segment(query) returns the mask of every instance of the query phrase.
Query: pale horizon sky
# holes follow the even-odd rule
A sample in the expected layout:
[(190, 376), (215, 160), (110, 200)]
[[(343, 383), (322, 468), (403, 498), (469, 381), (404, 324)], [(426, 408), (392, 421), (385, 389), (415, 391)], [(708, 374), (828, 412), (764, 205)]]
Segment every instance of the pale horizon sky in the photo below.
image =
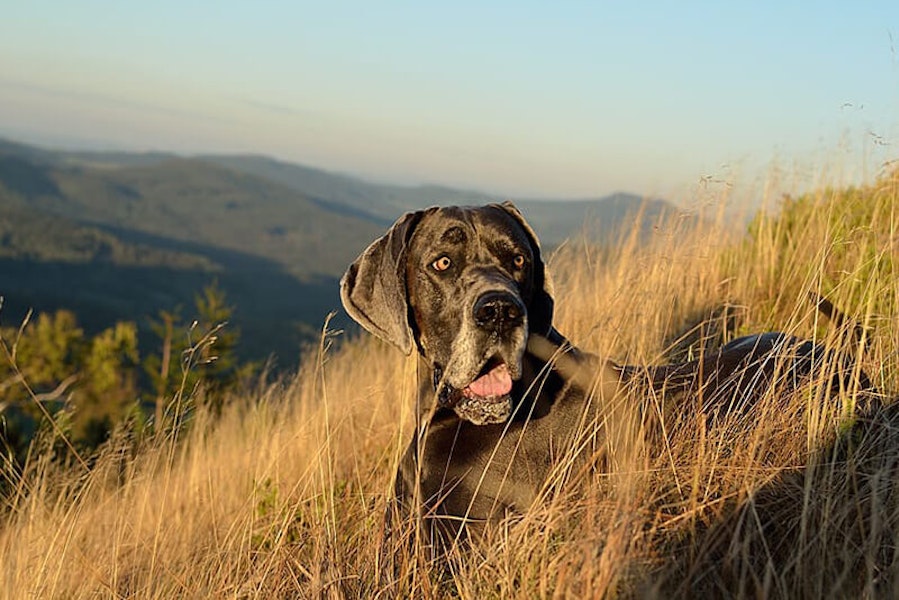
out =
[(623, 191), (677, 200), (700, 182), (744, 182), (766, 177), (773, 162), (789, 172), (788, 177), (818, 179), (834, 170), (851, 182), (876, 176), (885, 162), (899, 158), (899, 2), (698, 2), (678, 3), (530, 2), (378, 3), (343, 1), (323, 3), (157, 1), (152, 3), (0, 1), (0, 136), (68, 148), (259, 154), (386, 182), (438, 184), (517, 196), (588, 197)]

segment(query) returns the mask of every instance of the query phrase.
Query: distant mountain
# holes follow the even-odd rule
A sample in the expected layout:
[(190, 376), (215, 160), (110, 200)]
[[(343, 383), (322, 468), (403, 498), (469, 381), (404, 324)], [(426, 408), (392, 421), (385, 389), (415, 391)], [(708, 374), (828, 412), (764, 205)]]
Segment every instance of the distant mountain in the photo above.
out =
[(88, 330), (98, 330), (118, 319), (140, 320), (179, 305), (190, 311), (195, 292), (216, 279), (236, 308), (234, 321), (242, 328), (243, 349), (248, 356), (263, 357), (273, 351), (293, 361), (303, 340), (311, 339), (328, 313), (339, 306), (336, 279), (365, 243), (383, 231), (382, 224), (333, 211), (282, 185), (193, 159), (160, 157), (137, 166), (109, 166), (136, 162), (115, 156), (96, 167), (95, 158), (13, 151), (7, 146), (0, 150), (0, 295), (5, 296), (0, 322), (15, 323), (32, 307), (40, 311), (71, 307)]
[(543, 244), (550, 249), (571, 238), (584, 238), (598, 244), (616, 244), (622, 234), (630, 232), (633, 225), (638, 221), (643, 237), (649, 234), (662, 217), (682, 214), (682, 212), (667, 201), (656, 199), (645, 199), (636, 195), (622, 192), (596, 199), (572, 200), (515, 200), (516, 204), (534, 226)]
[[(302, 341), (310, 339), (330, 311), (338, 308), (337, 280), (349, 262), (403, 212), (432, 205), (479, 204), (504, 200), (495, 196), (434, 186), (408, 187), (385, 185), (259, 156), (218, 156), (184, 157), (163, 153), (59, 152), (0, 140), (0, 293), (5, 299), (0, 321), (10, 324), (30, 309), (72, 308), (87, 329), (100, 329), (116, 319), (138, 320), (179, 304), (189, 309), (194, 293), (215, 278), (236, 307), (235, 320), (242, 329), (245, 355), (261, 358), (273, 351), (292, 362)], [(676, 208), (666, 202), (621, 193), (607, 198), (577, 201), (515, 200), (548, 248), (569, 237), (582, 235), (604, 241), (630, 223), (641, 206), (647, 223)]]
[(404, 212), (434, 205), (476, 205), (512, 199), (534, 226), (544, 245), (554, 247), (570, 237), (583, 235), (594, 241), (605, 241), (625, 224), (630, 225), (637, 213), (642, 211), (642, 220), (648, 224), (655, 223), (660, 215), (679, 213), (679, 209), (667, 201), (656, 199), (646, 199), (633, 194), (619, 193), (599, 198), (570, 200), (513, 198), (438, 186), (400, 186), (372, 183), (348, 176), (259, 156), (234, 156), (208, 155), (202, 159), (234, 170), (279, 182), (331, 207), (340, 206), (350, 214), (363, 215), (389, 224)]

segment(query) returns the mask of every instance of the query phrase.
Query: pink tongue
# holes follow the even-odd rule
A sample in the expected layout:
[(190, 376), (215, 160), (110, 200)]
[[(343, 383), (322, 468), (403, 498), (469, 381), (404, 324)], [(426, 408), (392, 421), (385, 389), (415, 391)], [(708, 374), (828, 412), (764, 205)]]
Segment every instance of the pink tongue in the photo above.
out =
[(511, 392), (512, 384), (512, 379), (506, 364), (502, 363), (493, 368), (489, 372), (473, 381), (464, 391), (480, 397), (503, 396)]

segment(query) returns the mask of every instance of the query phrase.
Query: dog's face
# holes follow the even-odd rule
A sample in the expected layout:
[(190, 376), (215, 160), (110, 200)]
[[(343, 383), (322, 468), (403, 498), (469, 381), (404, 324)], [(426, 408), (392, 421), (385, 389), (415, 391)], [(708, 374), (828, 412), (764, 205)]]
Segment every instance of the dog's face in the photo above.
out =
[(368, 330), (410, 353), (413, 343), (433, 368), (438, 403), (455, 410), (460, 417), (477, 424), (503, 422), (512, 410), (511, 391), (513, 381), (521, 377), (523, 355), (529, 330), (546, 333), (552, 325), (552, 297), (536, 237), (514, 206), (507, 204), (472, 208), (434, 208), (404, 215), (385, 236), (374, 242), (350, 268), (342, 281), (342, 298), (347, 311)]

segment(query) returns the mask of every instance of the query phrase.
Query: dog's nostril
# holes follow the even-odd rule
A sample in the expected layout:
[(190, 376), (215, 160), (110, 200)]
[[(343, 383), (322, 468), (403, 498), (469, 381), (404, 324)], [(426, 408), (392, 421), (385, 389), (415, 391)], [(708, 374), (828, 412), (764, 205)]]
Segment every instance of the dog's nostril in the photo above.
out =
[(511, 321), (518, 320), (521, 316), (521, 312), (515, 304), (510, 304), (506, 310), (506, 318)]
[(497, 316), (497, 312), (495, 306), (492, 304), (487, 304), (480, 307), (476, 314), (476, 319), (480, 324), (484, 324), (491, 321), (495, 320)]

